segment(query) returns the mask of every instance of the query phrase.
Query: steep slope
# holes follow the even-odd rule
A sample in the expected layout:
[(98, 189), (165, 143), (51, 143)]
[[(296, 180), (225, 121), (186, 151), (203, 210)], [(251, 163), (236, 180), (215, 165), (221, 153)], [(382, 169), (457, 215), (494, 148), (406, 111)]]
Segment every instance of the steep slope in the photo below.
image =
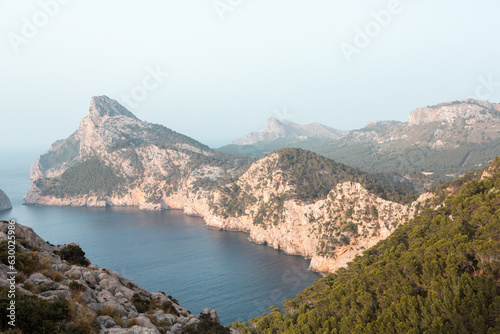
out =
[(0, 188), (0, 211), (5, 210), (11, 209), (12, 207), (10, 200), (6, 194)]
[[(420, 192), (433, 183), (434, 179), (440, 180), (455, 178), (462, 173), (483, 167), (500, 152), (500, 105), (472, 99), (467, 100), (451, 102), (417, 109), (410, 113), (408, 123), (388, 121), (378, 122), (370, 122), (362, 129), (345, 132), (340, 138), (331, 140), (318, 140), (278, 139), (273, 141), (256, 143), (249, 145), (230, 145), (219, 150), (225, 152), (256, 157), (283, 147), (298, 147), (310, 150), (332, 159), (361, 169), (371, 173), (400, 172), (401, 179), (411, 180)], [(424, 176), (408, 172), (427, 172)]]
[(288, 139), (295, 138), (299, 138), (303, 139), (310, 138), (315, 138), (330, 139), (339, 137), (342, 133), (342, 131), (317, 123), (313, 123), (305, 125), (301, 125), (284, 119), (278, 119), (270, 117), (267, 121), (267, 128), (262, 132), (253, 132), (241, 139), (233, 141), (232, 144), (241, 145), (250, 145), (264, 141), (271, 141), (280, 138)]
[(204, 314), (196, 315), (181, 307), (175, 299), (162, 293), (151, 293), (115, 272), (90, 264), (84, 253), (77, 244), (71, 244), (56, 246), (49, 244), (39, 237), (31, 228), (12, 222), (2, 221), (0, 225), (0, 298), (0, 330), (11, 329), (8, 306), (12, 303), (8, 292), (13, 290), (12, 285), (8, 242), (11, 229), (15, 232), (16, 239), (15, 280), (15, 305), (16, 309), (15, 328), (25, 333), (112, 333), (116, 334), (139, 333), (159, 334), (167, 332), (206, 333), (210, 330), (214, 333), (230, 333), (219, 324), (217, 312), (206, 308)]
[(232, 325), (243, 333), (496, 333), (500, 331), (500, 256), (500, 157), (485, 170), (456, 183), (455, 195), (448, 198), (445, 205), (436, 210), (427, 210), (405, 225), (400, 227), (386, 240), (381, 242), (350, 263), (348, 267), (317, 281), (293, 300), (287, 300), (283, 305), (284, 312), (276, 308), (270, 309), (271, 313), (251, 320), (248, 324), (238, 324)]

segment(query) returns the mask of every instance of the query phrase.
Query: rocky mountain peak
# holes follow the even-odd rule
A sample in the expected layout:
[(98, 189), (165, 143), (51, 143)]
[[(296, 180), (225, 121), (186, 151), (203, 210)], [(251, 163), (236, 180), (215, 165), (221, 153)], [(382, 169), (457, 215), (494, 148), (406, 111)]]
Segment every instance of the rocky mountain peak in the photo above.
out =
[(330, 127), (319, 123), (313, 123), (305, 125), (298, 124), (284, 119), (277, 119), (273, 117), (267, 118), (267, 128), (261, 132), (253, 132), (241, 139), (232, 142), (234, 144), (245, 145), (249, 145), (264, 141), (269, 141), (281, 138), (287, 138), (285, 139), (306, 137), (311, 138), (321, 138), (325, 139), (330, 138), (336, 138), (341, 135), (342, 131)]
[(436, 122), (453, 123), (459, 119), (466, 120), (474, 119), (479, 120), (485, 120), (498, 117), (500, 109), (500, 104), (495, 104), (484, 101), (472, 99), (464, 99), (466, 100), (437, 104), (439, 105), (430, 106), (413, 110), (409, 116), (409, 125), (416, 125)]
[(112, 117), (115, 116), (125, 116), (133, 119), (138, 120), (138, 119), (134, 114), (124, 107), (118, 102), (108, 97), (103, 95), (104, 96), (96, 96), (91, 98), (89, 112), (89, 116), (95, 124), (100, 124), (103, 117), (106, 116)]

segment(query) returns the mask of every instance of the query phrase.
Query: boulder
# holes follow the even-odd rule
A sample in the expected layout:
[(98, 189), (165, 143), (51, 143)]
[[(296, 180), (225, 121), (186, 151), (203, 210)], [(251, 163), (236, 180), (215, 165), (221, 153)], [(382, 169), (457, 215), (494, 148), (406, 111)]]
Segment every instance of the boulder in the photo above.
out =
[(12, 208), (12, 204), (11, 204), (10, 200), (4, 192), (0, 189), (0, 211), (7, 210)]
[(114, 320), (109, 316), (99, 316), (98, 318), (97, 316), (97, 321), (101, 326), (102, 327), (107, 328), (111, 328), (115, 326), (116, 326), (116, 324)]
[(152, 328), (157, 328), (153, 324), (149, 318), (143, 315), (139, 315), (139, 316), (130, 320), (135, 321), (136, 324), (141, 327)]
[(206, 308), (202, 311), (204, 311), (204, 314), (208, 316), (210, 321), (217, 322), (215, 323), (220, 323), (220, 321), (216, 311), (214, 310), (208, 309), (210, 308)]
[(170, 333), (175, 334), (182, 334), (183, 332), (182, 325), (180, 324), (176, 324), (171, 327)]

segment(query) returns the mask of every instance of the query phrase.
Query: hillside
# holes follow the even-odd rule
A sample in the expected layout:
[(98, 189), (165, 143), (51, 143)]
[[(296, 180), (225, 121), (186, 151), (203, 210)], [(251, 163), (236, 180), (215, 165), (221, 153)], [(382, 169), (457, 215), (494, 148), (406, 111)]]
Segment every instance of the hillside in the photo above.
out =
[(435, 210), (426, 210), (405, 225), (400, 227), (388, 238), (357, 257), (348, 267), (315, 282), (313, 286), (298, 294), (297, 298), (283, 302), (283, 311), (270, 307), (270, 314), (253, 319), (248, 324), (234, 323), (233, 327), (244, 333), (494, 333), (500, 332), (500, 256), (500, 158), (496, 158), (485, 170), (446, 186), (454, 194), (446, 199), (445, 205)]
[(11, 328), (8, 307), (11, 302), (9, 295), (11, 288), (8, 249), (9, 226), (15, 226), (16, 246), (15, 304), (16, 309), (15, 328), (23, 333), (79, 334), (106, 333), (120, 334), (141, 333), (149, 334), (172, 333), (229, 333), (230, 331), (219, 324), (217, 313), (213, 310), (205, 309), (203, 314), (195, 315), (180, 306), (174, 298), (161, 292), (151, 293), (115, 272), (91, 264), (79, 246), (73, 243), (59, 246), (51, 245), (39, 237), (32, 229), (22, 225), (1, 221), (0, 229), (0, 330), (12, 333), (21, 333), (17, 331), (6, 331)]
[[(410, 180), (421, 193), (430, 185), (439, 183), (447, 179), (453, 179), (466, 172), (473, 171), (484, 166), (500, 152), (500, 105), (478, 100), (468, 99), (417, 109), (411, 112), (407, 123), (389, 121), (377, 122), (369, 122), (365, 128), (346, 132), (337, 139), (279, 139), (254, 143), (250, 145), (228, 145), (218, 150), (229, 153), (257, 157), (275, 150), (287, 147), (297, 147), (313, 151), (332, 159), (371, 173), (391, 173), (398, 172), (402, 180)], [(431, 176), (423, 176), (421, 172), (435, 173)]]
[(317, 123), (302, 125), (283, 119), (277, 119), (272, 117), (267, 120), (267, 127), (264, 131), (251, 133), (241, 139), (236, 140), (231, 144), (240, 145), (250, 145), (265, 141), (272, 141), (280, 138), (287, 139), (297, 138), (306, 139), (314, 138), (319, 139), (331, 139), (339, 137), (342, 133), (342, 131)]

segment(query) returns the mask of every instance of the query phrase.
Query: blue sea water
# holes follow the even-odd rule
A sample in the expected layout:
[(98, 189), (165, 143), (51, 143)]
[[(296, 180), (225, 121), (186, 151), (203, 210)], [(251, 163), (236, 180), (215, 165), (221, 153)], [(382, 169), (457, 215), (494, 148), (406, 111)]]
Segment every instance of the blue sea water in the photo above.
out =
[(30, 165), (42, 151), (0, 151), (0, 188), (6, 192), (13, 204), (13, 210), (0, 212), (0, 220), (15, 219), (20, 223), (31, 227), (44, 239), (54, 244), (78, 242), (92, 263), (116, 271), (152, 292), (161, 291), (178, 299), (182, 306), (197, 314), (207, 307), (216, 309), (223, 324), (229, 324), (236, 321), (246, 321), (267, 311), (270, 306), (280, 306), (284, 299), (293, 297), (321, 276), (308, 270), (309, 261), (297, 256), (290, 256), (283, 252), (249, 242), (245, 233), (212, 230), (206, 228), (202, 219), (184, 215), (181, 211), (143, 212), (133, 208), (82, 208), (25, 206), (22, 199), (30, 185), (29, 174)]

